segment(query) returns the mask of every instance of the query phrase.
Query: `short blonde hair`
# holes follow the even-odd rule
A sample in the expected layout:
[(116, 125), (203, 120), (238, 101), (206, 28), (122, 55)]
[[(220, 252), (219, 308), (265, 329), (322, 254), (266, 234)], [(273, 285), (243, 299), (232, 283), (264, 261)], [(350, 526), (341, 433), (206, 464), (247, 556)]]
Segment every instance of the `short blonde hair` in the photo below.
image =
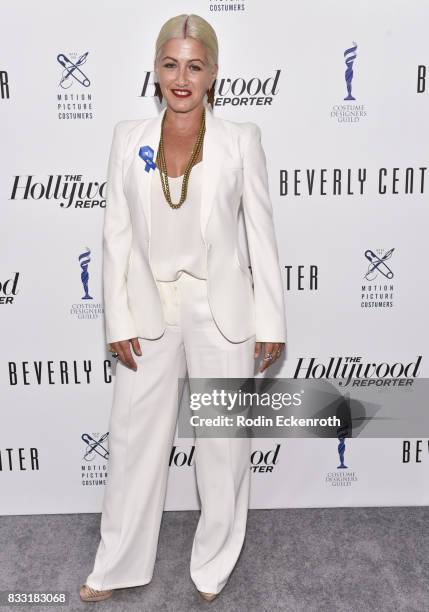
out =
[(216, 34), (212, 26), (204, 19), (198, 15), (194, 14), (181, 14), (171, 18), (164, 23), (156, 40), (154, 64), (158, 59), (163, 46), (166, 42), (172, 38), (184, 38), (188, 36), (197, 39), (206, 47), (208, 59), (211, 66), (218, 63), (218, 42)]

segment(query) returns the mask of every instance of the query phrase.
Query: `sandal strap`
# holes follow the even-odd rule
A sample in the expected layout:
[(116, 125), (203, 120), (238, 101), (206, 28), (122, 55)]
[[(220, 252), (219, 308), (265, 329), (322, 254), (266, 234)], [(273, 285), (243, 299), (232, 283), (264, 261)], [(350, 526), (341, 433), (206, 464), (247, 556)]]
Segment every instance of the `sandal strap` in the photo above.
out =
[(84, 587), (86, 594), (92, 597), (95, 597), (99, 595), (108, 591), (109, 590), (98, 590), (93, 588), (86, 584), (85, 583)]

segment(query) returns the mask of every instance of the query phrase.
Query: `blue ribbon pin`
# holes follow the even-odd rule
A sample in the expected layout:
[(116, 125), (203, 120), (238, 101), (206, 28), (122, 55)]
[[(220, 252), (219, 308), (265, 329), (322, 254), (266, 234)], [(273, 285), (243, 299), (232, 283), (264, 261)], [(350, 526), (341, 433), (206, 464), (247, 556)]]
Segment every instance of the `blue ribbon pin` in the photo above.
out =
[(155, 169), (157, 166), (155, 162), (153, 161), (154, 155), (154, 150), (148, 145), (146, 145), (139, 148), (139, 155), (145, 163), (145, 170), (147, 173), (151, 169)]

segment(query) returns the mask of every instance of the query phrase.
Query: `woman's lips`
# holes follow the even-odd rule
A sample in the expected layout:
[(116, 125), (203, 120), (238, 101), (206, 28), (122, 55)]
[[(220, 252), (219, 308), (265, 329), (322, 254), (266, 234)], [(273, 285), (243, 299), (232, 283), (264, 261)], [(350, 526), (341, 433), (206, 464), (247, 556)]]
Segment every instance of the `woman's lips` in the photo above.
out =
[(173, 89), (171, 90), (176, 97), (181, 98), (185, 98), (190, 96), (191, 95), (191, 91), (189, 90), (177, 89)]

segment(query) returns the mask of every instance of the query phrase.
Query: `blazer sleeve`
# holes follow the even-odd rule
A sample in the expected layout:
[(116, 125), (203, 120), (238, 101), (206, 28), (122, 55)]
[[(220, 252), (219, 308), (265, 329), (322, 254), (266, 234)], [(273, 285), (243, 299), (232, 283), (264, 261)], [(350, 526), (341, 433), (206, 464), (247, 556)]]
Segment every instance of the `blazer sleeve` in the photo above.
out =
[(256, 331), (256, 341), (263, 342), (286, 342), (286, 329), (284, 291), (273, 219), (273, 210), (269, 192), (266, 156), (261, 141), (261, 131), (258, 125), (247, 121), (246, 139), (244, 144), (243, 163), (243, 189), (242, 200), (252, 273), (255, 305)]
[(126, 279), (132, 240), (132, 228), (129, 207), (123, 189), (123, 161), (128, 121), (121, 121), (114, 126), (113, 137), (108, 164), (107, 180), (106, 203), (103, 231), (103, 281), (106, 339), (107, 343), (130, 339), (137, 336), (136, 328), (128, 304)]

